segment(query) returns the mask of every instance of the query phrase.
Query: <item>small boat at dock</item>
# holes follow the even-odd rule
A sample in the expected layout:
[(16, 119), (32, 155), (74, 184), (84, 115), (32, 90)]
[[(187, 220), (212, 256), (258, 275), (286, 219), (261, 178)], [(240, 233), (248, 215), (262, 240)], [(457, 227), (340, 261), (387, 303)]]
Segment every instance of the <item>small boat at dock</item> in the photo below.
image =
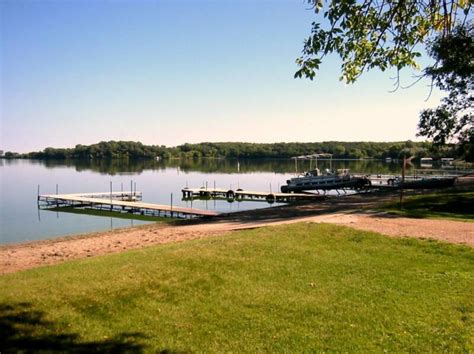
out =
[(426, 189), (447, 188), (453, 186), (457, 178), (455, 177), (421, 177), (415, 178), (405, 177), (404, 182), (401, 177), (397, 175), (397, 177), (388, 180), (388, 185), (399, 188), (412, 189)]

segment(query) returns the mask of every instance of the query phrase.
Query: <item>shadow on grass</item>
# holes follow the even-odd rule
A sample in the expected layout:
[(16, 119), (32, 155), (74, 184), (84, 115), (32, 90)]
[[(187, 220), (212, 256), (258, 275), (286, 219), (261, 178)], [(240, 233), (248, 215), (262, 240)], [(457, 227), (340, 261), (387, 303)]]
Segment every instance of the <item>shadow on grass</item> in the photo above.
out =
[(19, 303), (14, 305), (4, 304), (0, 304), (0, 334), (1, 338), (0, 347), (0, 352), (4, 353), (13, 352), (54, 352), (58, 351), (79, 353), (94, 352), (131, 352), (138, 353), (143, 352), (144, 347), (139, 341), (145, 337), (139, 333), (123, 333), (114, 337), (101, 341), (81, 341), (78, 334), (64, 332), (63, 334), (52, 333), (55, 324), (45, 319), (45, 315), (43, 312), (33, 309), (31, 305), (27, 303)]
[(474, 192), (457, 192), (444, 193), (440, 192), (424, 196), (422, 195), (408, 198), (404, 201), (402, 210), (398, 202), (390, 203), (383, 206), (379, 209), (398, 216), (416, 218), (442, 218), (466, 221), (474, 221)]

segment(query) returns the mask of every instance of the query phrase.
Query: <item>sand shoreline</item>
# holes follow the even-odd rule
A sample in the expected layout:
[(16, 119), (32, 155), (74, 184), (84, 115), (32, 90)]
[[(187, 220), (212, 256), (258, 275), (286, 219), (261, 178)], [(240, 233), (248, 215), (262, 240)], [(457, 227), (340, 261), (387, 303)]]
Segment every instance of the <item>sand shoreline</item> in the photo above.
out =
[(395, 195), (363, 196), (346, 197), (319, 203), (308, 203), (248, 211), (224, 215), (208, 220), (185, 221), (177, 224), (149, 224), (126, 228), (68, 236), (45, 240), (33, 241), (25, 243), (4, 245), (0, 246), (0, 275), (47, 265), (57, 264), (65, 261), (121, 252), (165, 243), (178, 242), (208, 237), (217, 237), (236, 230), (300, 222), (330, 223), (349, 226), (357, 229), (377, 232), (390, 236), (400, 237), (404, 236), (422, 238), (430, 238), (442, 241), (465, 244), (474, 248), (474, 224), (467, 222), (446, 220), (418, 219), (392, 216), (370, 210), (380, 203), (391, 199)]

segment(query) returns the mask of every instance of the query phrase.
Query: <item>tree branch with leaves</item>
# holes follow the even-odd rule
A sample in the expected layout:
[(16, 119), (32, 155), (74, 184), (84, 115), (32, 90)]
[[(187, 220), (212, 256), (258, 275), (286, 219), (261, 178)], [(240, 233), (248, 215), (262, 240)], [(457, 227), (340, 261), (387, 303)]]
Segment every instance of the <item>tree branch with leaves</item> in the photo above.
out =
[[(342, 60), (340, 80), (353, 84), (365, 72), (372, 69), (384, 70), (395, 68), (399, 78), (399, 71), (406, 67), (423, 71), (419, 78), (429, 77), (434, 85), (448, 92), (438, 108), (424, 111), (420, 115), (419, 135), (428, 137), (436, 144), (458, 141), (464, 144), (472, 144), (473, 126), (472, 99), (474, 58), (472, 9), (474, 0), (344, 0), (323, 2), (323, 0), (307, 0), (311, 7), (319, 17), (319, 21), (312, 22), (311, 35), (304, 41), (302, 55), (295, 61), (299, 67), (294, 76), (298, 78), (304, 77), (313, 80), (325, 57), (330, 54), (336, 54)], [(435, 63), (427, 68), (420, 68), (417, 59), (422, 55), (420, 51), (425, 46)], [(401, 84), (397, 78), (396, 89)]]

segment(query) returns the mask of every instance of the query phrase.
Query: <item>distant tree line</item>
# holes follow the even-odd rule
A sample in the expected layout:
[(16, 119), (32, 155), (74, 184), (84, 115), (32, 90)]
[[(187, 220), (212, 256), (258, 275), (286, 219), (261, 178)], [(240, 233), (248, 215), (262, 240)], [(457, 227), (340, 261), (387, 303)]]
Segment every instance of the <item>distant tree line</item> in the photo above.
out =
[(232, 142), (188, 144), (188, 143), (174, 147), (167, 147), (163, 145), (145, 145), (139, 142), (121, 141), (110, 141), (89, 145), (77, 145), (73, 148), (55, 148), (49, 147), (39, 152), (32, 152), (24, 154), (19, 154), (11, 152), (6, 152), (4, 158), (55, 159), (102, 159), (119, 158), (123, 159), (156, 158), (166, 159), (175, 158), (286, 158), (317, 153), (332, 153), (334, 158), (362, 159), (367, 158), (383, 159), (388, 158), (396, 159), (405, 156), (412, 156), (416, 158), (429, 157), (437, 158), (444, 157), (462, 158), (473, 162), (472, 149), (467, 151), (455, 145), (449, 145), (439, 148), (428, 142), (340, 142), (334, 141), (310, 143), (252, 143)]
[(47, 147), (42, 151), (23, 154), (17, 154), (9, 152), (5, 153), (5, 157), (37, 159), (94, 159), (127, 158), (137, 159), (138, 158), (154, 158), (158, 156), (163, 157), (167, 157), (167, 150), (169, 149), (164, 146), (152, 145), (145, 145), (139, 142), (121, 141), (109, 141), (90, 145), (77, 145), (73, 148), (57, 148)]
[(446, 147), (442, 149), (437, 148), (428, 142), (414, 142), (410, 141), (402, 142), (344, 142), (330, 141), (328, 142), (306, 143), (277, 143), (263, 144), (234, 142), (214, 143), (184, 144), (168, 150), (172, 156), (198, 158), (203, 157), (222, 158), (220, 157), (241, 158), (286, 158), (317, 153), (328, 153), (333, 154), (333, 158), (340, 158), (357, 159), (370, 158), (383, 159), (388, 157), (396, 159), (406, 155), (414, 156), (418, 158), (425, 157), (452, 157), (456, 158), (460, 157), (455, 147)]

